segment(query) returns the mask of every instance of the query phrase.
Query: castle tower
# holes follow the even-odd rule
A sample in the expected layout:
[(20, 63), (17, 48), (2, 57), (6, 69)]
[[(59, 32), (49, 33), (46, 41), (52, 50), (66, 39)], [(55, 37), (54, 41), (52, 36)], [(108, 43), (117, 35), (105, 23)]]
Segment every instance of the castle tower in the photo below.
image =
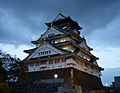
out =
[[(36, 47), (32, 49), (26, 50), (23, 51), (29, 54), (24, 60), (24, 62), (27, 67), (27, 71), (29, 72), (32, 82), (36, 82), (42, 85), (47, 84), (46, 90), (53, 91), (49, 93), (89, 93), (91, 89), (92, 90), (97, 90), (101, 88), (102, 87), (101, 78), (100, 79), (102, 69), (104, 68), (99, 67), (97, 63), (98, 58), (94, 56), (91, 52), (93, 49), (88, 46), (85, 38), (80, 36), (80, 33), (82, 29), (81, 25), (80, 27), (77, 22), (73, 20), (69, 16), (67, 17), (59, 13), (56, 18), (52, 21), (47, 23), (46, 24), (48, 28), (46, 32), (44, 32), (38, 40), (32, 41), (32, 43), (36, 45)], [(51, 85), (49, 86), (47, 86), (47, 85)], [(50, 89), (54, 88), (53, 89), (53, 90)]]

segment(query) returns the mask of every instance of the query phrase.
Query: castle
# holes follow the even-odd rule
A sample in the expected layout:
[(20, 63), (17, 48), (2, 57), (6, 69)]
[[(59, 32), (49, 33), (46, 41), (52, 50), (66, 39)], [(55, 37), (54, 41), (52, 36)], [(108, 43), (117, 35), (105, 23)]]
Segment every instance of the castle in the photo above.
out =
[(48, 92), (42, 92), (44, 93), (88, 93), (92, 90), (98, 90), (102, 88), (101, 75), (102, 68), (98, 66), (97, 61), (99, 58), (93, 55), (91, 52), (93, 49), (87, 45), (86, 40), (84, 37), (82, 37), (80, 33), (82, 29), (82, 27), (75, 21), (69, 16), (67, 17), (60, 13), (59, 13), (56, 18), (52, 21), (47, 23), (45, 23), (48, 27), (46, 32), (43, 33), (40, 38), (34, 41), (31, 42), (36, 45), (36, 47), (32, 49), (26, 50), (23, 51), (29, 54), (24, 60), (24, 62), (27, 67), (27, 72), (29, 73), (31, 80), (31, 82), (39, 84), (44, 87), (45, 91), (50, 91)]

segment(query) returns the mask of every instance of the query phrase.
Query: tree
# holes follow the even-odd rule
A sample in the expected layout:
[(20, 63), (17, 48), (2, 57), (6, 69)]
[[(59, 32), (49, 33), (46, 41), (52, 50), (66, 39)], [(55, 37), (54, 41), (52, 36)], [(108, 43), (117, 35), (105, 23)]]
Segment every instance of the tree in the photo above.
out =
[(6, 84), (7, 76), (7, 70), (3, 67), (5, 67), (5, 63), (4, 63), (6, 58), (5, 58), (3, 53), (0, 53), (0, 93), (9, 93), (10, 91), (9, 92), (10, 88), (8, 84), (7, 82)]
[(22, 83), (22, 88), (24, 88), (24, 86), (27, 86), (27, 81), (29, 80), (28, 78), (28, 74), (25, 70), (26, 67), (25, 66), (23, 62), (18, 58), (15, 57), (17, 56), (11, 56), (11, 55), (4, 52), (0, 52), (0, 93), (9, 93), (10, 91), (6, 91), (10, 89), (9, 87), (11, 87), (11, 91), (17, 90), (19, 90), (19, 86), (20, 88)]
[(0, 82), (5, 82), (7, 77), (5, 69), (3, 67), (4, 62), (3, 64), (2, 59), (1, 57), (0, 59)]
[(15, 79), (16, 76), (17, 80), (17, 81), (21, 81), (29, 79), (28, 78), (28, 74), (25, 70), (25, 66), (23, 62), (19, 60), (16, 60), (16, 61), (15, 65), (14, 63), (10, 71)]

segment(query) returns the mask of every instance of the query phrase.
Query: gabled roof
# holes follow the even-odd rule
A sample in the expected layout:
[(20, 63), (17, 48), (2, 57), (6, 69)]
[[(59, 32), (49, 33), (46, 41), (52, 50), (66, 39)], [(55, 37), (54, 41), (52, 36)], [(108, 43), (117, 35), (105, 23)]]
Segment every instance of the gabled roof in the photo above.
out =
[[(29, 58), (34, 58), (38, 57), (38, 53), (42, 50), (42, 52), (49, 50), (54, 51), (49, 55), (61, 54), (69, 54), (69, 51), (64, 50), (60, 48), (58, 48), (58, 47), (51, 44), (44, 40), (39, 47), (32, 49), (23, 51), (29, 53), (29, 55), (26, 60), (31, 59)], [(46, 49), (43, 48), (46, 47)], [(53, 53), (54, 54), (52, 54), (52, 53)], [(37, 56), (36, 57), (36, 55), (37, 55)], [(43, 54), (43, 56), (44, 56), (44, 55)], [(46, 56), (46, 55), (45, 54), (45, 56)], [(47, 56), (48, 56), (48, 55), (47, 54)]]
[(54, 18), (53, 22), (56, 21), (67, 18), (67, 17), (62, 14), (60, 13), (62, 12), (59, 12), (55, 19)]
[(45, 23), (48, 27), (52, 26), (54, 22), (62, 20), (68, 18), (62, 14), (60, 13), (62, 12), (58, 13), (58, 14), (52, 22)]
[(83, 28), (79, 26), (77, 22), (72, 20), (70, 16), (67, 17), (60, 13), (59, 12), (57, 16), (52, 22), (44, 23), (49, 27), (53, 26), (51, 25), (56, 25), (61, 23), (70, 22), (73, 26), (77, 27), (78, 30), (81, 30)]
[(68, 32), (60, 29), (58, 27), (54, 26), (53, 26), (49, 28), (48, 27), (47, 31), (42, 34), (40, 38), (35, 41), (30, 41), (34, 44), (38, 44), (39, 42), (44, 36), (45, 34), (49, 33), (47, 32), (52, 33), (50, 32), (49, 31), (52, 29), (55, 29), (51, 31), (57, 31), (57, 34), (59, 31), (59, 35), (61, 33), (62, 34), (66, 33), (64, 34), (68, 35)]
[(34, 49), (24, 50), (24, 52), (29, 54), (33, 52), (33, 51), (37, 49), (38, 48), (32, 48)]

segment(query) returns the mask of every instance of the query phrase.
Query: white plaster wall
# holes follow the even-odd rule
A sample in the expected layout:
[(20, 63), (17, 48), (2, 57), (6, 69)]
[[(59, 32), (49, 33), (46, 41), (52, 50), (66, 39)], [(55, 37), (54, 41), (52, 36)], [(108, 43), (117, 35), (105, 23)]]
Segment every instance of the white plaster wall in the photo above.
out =
[[(59, 62), (61, 63), (56, 63), (43, 65), (35, 66), (36, 65), (32, 66), (28, 66), (28, 72), (38, 71), (47, 70), (56, 69), (61, 68), (65, 68), (65, 62)], [(46, 68), (44, 69), (40, 68), (43, 66), (45, 67), (46, 65)]]
[(67, 58), (66, 63), (70, 63), (68, 62), (72, 63), (72, 62), (76, 64), (76, 61), (72, 58), (69, 59), (68, 60)]
[[(61, 51), (48, 44), (44, 44), (41, 46), (35, 51), (31, 54), (29, 58), (34, 58), (48, 55), (58, 54), (60, 54), (58, 53), (63, 54)], [(46, 51), (50, 51), (52, 52), (47, 54), (41, 55), (40, 55), (37, 53), (44, 52)]]
[[(28, 72), (38, 71), (49, 70), (62, 68), (66, 68), (71, 67), (75, 68), (79, 70), (87, 73), (95, 76), (100, 77), (99, 75), (102, 73), (100, 72), (95, 68), (93, 66), (93, 69), (91, 69), (91, 66), (87, 65), (87, 67), (82, 63), (77, 63), (74, 59), (70, 58), (71, 59), (67, 59), (66, 62), (62, 62), (56, 63), (53, 62), (53, 64), (45, 64), (37, 66), (35, 65), (32, 66), (28, 65)], [(43, 65), (45, 67), (46, 65), (46, 68), (44, 69), (40, 69)]]
[(50, 34), (55, 34), (53, 35), (63, 34), (63, 33), (59, 31), (52, 27), (50, 29), (45, 32), (41, 38), (49, 37), (47, 36)]
[(92, 70), (90, 65), (87, 65), (87, 67), (82, 63), (81, 62), (77, 63), (75, 60), (71, 59), (70, 59), (66, 61), (66, 63), (69, 62), (73, 62), (78, 64), (74, 65), (65, 65), (68, 67), (73, 67), (79, 70), (93, 75), (99, 77), (99, 75), (102, 73), (100, 72), (95, 68), (93, 66), (93, 68)]

